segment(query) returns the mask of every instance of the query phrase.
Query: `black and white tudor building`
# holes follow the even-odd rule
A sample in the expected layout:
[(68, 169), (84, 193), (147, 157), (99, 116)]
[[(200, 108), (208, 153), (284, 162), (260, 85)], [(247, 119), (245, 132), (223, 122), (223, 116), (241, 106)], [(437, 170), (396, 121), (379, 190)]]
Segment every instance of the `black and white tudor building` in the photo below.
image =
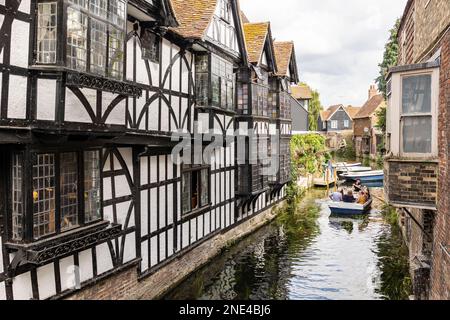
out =
[[(0, 299), (39, 299), (62, 298), (98, 280), (134, 265), (140, 278), (144, 278), (217, 233), (226, 230), (267, 209), (284, 198), (286, 184), (289, 180), (289, 157), (290, 117), (286, 103), (290, 83), (298, 80), (293, 49), (289, 54), (289, 70), (278, 71), (269, 26), (265, 28), (263, 42), (258, 59), (250, 61), (248, 52), (255, 52), (254, 44), (245, 40), (238, 2), (234, 0), (0, 0), (0, 228)], [(268, 154), (282, 153), (278, 174), (266, 176), (263, 163), (236, 163), (235, 129), (254, 130), (257, 139), (270, 141), (269, 136), (278, 130), (283, 134), (277, 143), (267, 143)], [(210, 148), (210, 159), (201, 164), (177, 164), (170, 155), (177, 142), (172, 139), (173, 132), (187, 132), (193, 139), (210, 130), (223, 137), (223, 143)], [(249, 154), (251, 141), (247, 140), (246, 149)]]

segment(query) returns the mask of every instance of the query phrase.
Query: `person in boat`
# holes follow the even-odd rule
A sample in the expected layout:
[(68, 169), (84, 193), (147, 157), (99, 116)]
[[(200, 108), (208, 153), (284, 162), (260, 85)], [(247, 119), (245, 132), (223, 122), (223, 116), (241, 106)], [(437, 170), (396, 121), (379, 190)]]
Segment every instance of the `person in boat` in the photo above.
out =
[(371, 198), (371, 196), (369, 188), (365, 187), (364, 191), (366, 195), (367, 200), (370, 200)]
[(363, 186), (360, 179), (358, 179), (353, 186), (354, 191), (359, 192), (362, 190)]
[(365, 192), (364, 191), (360, 191), (359, 196), (357, 202), (357, 204), (365, 204), (368, 200)]
[(349, 189), (345, 195), (343, 197), (343, 202), (346, 203), (354, 203), (355, 201), (354, 194), (353, 196), (353, 191)]
[(334, 192), (330, 195), (330, 199), (335, 202), (342, 202), (343, 200), (342, 190), (337, 190), (339, 191)]

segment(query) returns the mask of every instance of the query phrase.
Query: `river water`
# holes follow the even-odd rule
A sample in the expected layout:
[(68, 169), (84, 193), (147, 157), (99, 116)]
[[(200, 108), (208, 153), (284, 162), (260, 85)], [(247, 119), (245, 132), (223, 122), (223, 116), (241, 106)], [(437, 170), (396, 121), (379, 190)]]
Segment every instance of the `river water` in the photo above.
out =
[(373, 210), (369, 217), (356, 219), (330, 217), (330, 211), (322, 199), (326, 198), (325, 190), (311, 190), (299, 204), (294, 214), (281, 213), (278, 219), (227, 249), (210, 263), (193, 274), (164, 298), (168, 299), (263, 300), (269, 299), (286, 300), (352, 300), (407, 299), (409, 293), (408, 277), (407, 252), (402, 242), (399, 231), (385, 222), (382, 213), (378, 210)]

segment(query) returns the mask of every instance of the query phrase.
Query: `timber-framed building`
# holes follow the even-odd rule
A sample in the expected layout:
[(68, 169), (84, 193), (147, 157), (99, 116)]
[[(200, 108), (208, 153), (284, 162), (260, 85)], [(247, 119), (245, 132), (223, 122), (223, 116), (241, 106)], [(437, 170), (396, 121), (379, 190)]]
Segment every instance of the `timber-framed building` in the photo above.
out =
[[(289, 143), (291, 131), (289, 84), (299, 80), (293, 44), (289, 43), (277, 57), (268, 24), (264, 24), (262, 47), (255, 49), (246, 36), (237, 0), (5, 0), (0, 2), (0, 98), (0, 228), (0, 299), (53, 299), (69, 297), (127, 270), (131, 270), (141, 282), (216, 235), (232, 229), (283, 200), (290, 177)], [(268, 146), (267, 154), (280, 154), (279, 170), (271, 176), (263, 174), (262, 164), (237, 163), (235, 131), (245, 125), (261, 140), (280, 130), (279, 142)], [(171, 155), (178, 142), (173, 139), (174, 134), (187, 134), (192, 142), (211, 133), (224, 137), (201, 162), (176, 163)], [(201, 152), (211, 147), (206, 143), (202, 143)]]

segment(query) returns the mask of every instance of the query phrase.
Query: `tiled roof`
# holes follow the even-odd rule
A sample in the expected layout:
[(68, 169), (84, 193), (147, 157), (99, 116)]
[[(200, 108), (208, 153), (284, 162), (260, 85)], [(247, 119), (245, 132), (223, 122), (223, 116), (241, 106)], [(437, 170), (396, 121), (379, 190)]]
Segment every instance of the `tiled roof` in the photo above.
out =
[(356, 115), (360, 112), (361, 108), (359, 107), (349, 106), (345, 108), (351, 117), (353, 119), (354, 119)]
[(320, 116), (322, 121), (327, 121), (330, 114), (328, 110), (325, 110), (320, 112)]
[(185, 38), (203, 39), (207, 29), (215, 11), (217, 0), (171, 0), (171, 3), (180, 27), (169, 29)]
[(382, 94), (379, 94), (372, 97), (372, 98), (368, 100), (356, 115), (355, 118), (356, 119), (368, 118), (372, 116), (376, 110), (380, 105), (385, 104), (385, 102), (384, 98)]
[(326, 121), (330, 119), (328, 118), (333, 115), (340, 107), (345, 107), (341, 104), (339, 105), (330, 106), (327, 110), (326, 110), (321, 113), (322, 117), (322, 120)]
[(263, 52), (266, 39), (269, 32), (270, 23), (267, 22), (263, 23), (247, 23), (243, 25), (244, 34), (249, 61), (251, 63), (259, 63), (261, 56)]
[(276, 62), (277, 62), (278, 74), (276, 75), (283, 76), (287, 76), (290, 63), (292, 54), (294, 47), (294, 43), (292, 42), (274, 42), (274, 46)]
[(312, 99), (312, 93), (311, 89), (307, 86), (299, 85), (294, 85), (296, 86), (291, 86), (292, 95), (295, 99), (299, 100), (308, 99)]

